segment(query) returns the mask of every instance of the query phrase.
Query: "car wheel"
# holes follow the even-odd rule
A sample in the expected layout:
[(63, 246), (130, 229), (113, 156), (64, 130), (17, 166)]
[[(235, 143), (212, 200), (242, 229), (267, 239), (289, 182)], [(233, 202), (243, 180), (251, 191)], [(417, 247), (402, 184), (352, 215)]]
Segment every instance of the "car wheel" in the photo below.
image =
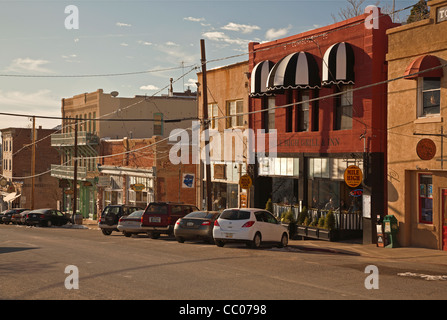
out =
[(255, 249), (260, 248), (262, 240), (261, 234), (258, 232), (257, 232), (254, 237), (252, 241), (251, 240), (251, 244), (250, 246)]
[(281, 241), (279, 245), (280, 248), (286, 247), (288, 244), (288, 235), (285, 233), (284, 233), (281, 238)]
[(112, 231), (112, 230), (101, 229), (101, 230), (103, 234), (104, 235), (108, 235), (106, 236), (111, 235)]
[(225, 245), (224, 241), (219, 240), (215, 240), (215, 244), (219, 247), (223, 247)]
[(124, 230), (123, 235), (126, 237), (131, 237), (132, 233), (126, 232)]
[(180, 243), (184, 243), (185, 239), (181, 237), (176, 237), (176, 240)]
[(151, 239), (158, 239), (160, 236), (160, 234), (155, 232), (152, 232), (147, 235), (149, 235)]

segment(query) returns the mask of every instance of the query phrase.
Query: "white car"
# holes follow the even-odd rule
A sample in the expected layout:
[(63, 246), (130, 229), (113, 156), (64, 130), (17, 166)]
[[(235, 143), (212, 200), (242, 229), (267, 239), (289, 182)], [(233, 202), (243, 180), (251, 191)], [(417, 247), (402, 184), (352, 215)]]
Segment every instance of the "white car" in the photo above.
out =
[(287, 246), (289, 237), (287, 228), (283, 225), (268, 211), (262, 209), (252, 208), (234, 208), (224, 210), (214, 224), (213, 235), (216, 245), (222, 247), (227, 242), (244, 242), (252, 248), (259, 248), (262, 243), (277, 243), (281, 247)]
[(134, 234), (146, 233), (146, 231), (141, 228), (141, 218), (144, 212), (144, 210), (137, 210), (139, 211), (135, 211), (129, 215), (121, 217), (118, 222), (117, 229), (123, 233), (126, 237), (130, 237), (133, 233)]

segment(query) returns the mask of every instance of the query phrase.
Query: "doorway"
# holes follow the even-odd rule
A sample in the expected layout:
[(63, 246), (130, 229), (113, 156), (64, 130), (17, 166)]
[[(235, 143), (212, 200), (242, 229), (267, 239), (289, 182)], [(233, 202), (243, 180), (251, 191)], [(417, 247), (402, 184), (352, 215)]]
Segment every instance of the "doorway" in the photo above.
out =
[(442, 250), (447, 251), (447, 189), (442, 189), (442, 232)]

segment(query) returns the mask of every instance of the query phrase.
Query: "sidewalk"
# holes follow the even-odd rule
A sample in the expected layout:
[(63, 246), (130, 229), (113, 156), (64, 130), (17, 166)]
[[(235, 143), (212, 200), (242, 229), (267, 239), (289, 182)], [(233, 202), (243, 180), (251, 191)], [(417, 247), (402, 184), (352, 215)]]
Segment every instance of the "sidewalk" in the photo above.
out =
[[(360, 240), (333, 242), (318, 240), (289, 240), (289, 244), (288, 246), (290, 250), (297, 250), (320, 253), (348, 255), (360, 256), (368, 258), (381, 259), (389, 259), (423, 261), (428, 259), (430, 263), (445, 264), (447, 267), (447, 251), (423, 248), (408, 247), (390, 248), (386, 248), (378, 247), (374, 244), (362, 244)], [(83, 227), (90, 229), (99, 230), (98, 223), (97, 221), (88, 219), (83, 219)]]

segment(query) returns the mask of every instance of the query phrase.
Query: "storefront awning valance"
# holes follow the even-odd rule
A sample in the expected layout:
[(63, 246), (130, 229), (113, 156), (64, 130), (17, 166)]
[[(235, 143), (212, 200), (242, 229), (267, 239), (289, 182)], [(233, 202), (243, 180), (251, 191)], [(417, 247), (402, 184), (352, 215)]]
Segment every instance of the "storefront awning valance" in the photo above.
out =
[(270, 72), (274, 65), (273, 61), (266, 60), (257, 64), (253, 69), (251, 75), (251, 86), (250, 97), (254, 98), (268, 95), (272, 95), (267, 92), (267, 79)]
[[(441, 66), (441, 63), (437, 57), (432, 55), (424, 55), (417, 58), (410, 63), (406, 69), (404, 74), (406, 79), (416, 79), (419, 77), (434, 77), (439, 78), (443, 76), (443, 70)], [(425, 70), (429, 70), (426, 72), (420, 72)]]
[(329, 48), (326, 51), (323, 58), (322, 73), (322, 86), (334, 84), (336, 85), (341, 84), (354, 84), (355, 79), (354, 74), (354, 54), (352, 46), (349, 43), (341, 42), (333, 45)]
[(267, 91), (272, 93), (281, 91), (287, 89), (310, 89), (319, 88), (320, 83), (319, 70), (314, 58), (310, 53), (304, 52), (297, 52), (287, 55), (275, 64), (269, 74), (267, 82)]

